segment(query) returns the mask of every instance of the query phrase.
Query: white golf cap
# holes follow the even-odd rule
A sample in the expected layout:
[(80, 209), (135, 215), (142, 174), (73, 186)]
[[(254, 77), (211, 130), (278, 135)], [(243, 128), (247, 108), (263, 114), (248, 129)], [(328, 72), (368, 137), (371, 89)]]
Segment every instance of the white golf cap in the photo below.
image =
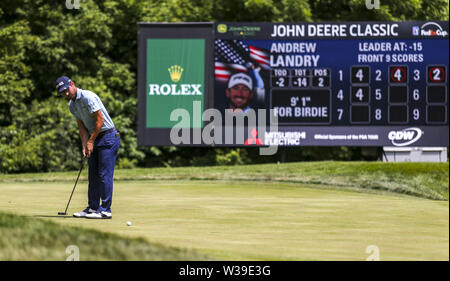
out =
[(238, 73), (231, 76), (228, 83), (228, 88), (232, 88), (234, 86), (238, 84), (242, 84), (246, 86), (251, 90), (252, 90), (252, 80), (250, 76), (246, 74), (242, 73)]

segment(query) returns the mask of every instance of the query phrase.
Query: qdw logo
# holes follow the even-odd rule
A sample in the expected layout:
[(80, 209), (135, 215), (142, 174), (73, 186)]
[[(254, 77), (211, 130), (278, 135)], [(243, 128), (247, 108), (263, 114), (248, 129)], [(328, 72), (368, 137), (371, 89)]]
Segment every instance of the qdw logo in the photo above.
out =
[(406, 146), (416, 142), (417, 141), (422, 137), (423, 133), (422, 129), (411, 127), (413, 128), (408, 128), (398, 131), (390, 131), (388, 134), (388, 138), (392, 143), (395, 146)]

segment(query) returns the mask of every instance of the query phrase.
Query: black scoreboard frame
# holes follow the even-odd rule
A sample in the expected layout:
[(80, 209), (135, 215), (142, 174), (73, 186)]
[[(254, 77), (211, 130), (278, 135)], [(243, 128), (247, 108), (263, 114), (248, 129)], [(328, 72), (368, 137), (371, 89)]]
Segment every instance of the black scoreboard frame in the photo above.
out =
[[(201, 129), (187, 128), (190, 132), (190, 141), (174, 144), (170, 138), (170, 133), (173, 128), (147, 128), (145, 123), (146, 115), (146, 73), (147, 67), (146, 38), (205, 38), (205, 66), (197, 66), (205, 68), (204, 101), (204, 110), (216, 108), (218, 93), (214, 72), (215, 51), (214, 40), (270, 40), (307, 42), (313, 40), (320, 42), (324, 40), (358, 40), (362, 41), (404, 39), (448, 40), (448, 21), (414, 21), (410, 22), (392, 22), (290, 23), (238, 23), (234, 22), (218, 23), (138, 23), (138, 145), (171, 146), (227, 146), (242, 147), (248, 144), (220, 142), (206, 145), (203, 140), (195, 142), (193, 135), (202, 133)], [(392, 121), (390, 125), (378, 125), (370, 124), (370, 120), (357, 119), (359, 111), (373, 113), (375, 109), (372, 103), (375, 96), (369, 63), (353, 64), (345, 74), (353, 79), (353, 68), (369, 67), (369, 75), (365, 81), (350, 81), (347, 96), (350, 106), (345, 113), (348, 119), (348, 125), (334, 124), (332, 112), (327, 122), (279, 122), (276, 133), (287, 135), (294, 134), (301, 137), (295, 142), (290, 142), (285, 139), (277, 139), (272, 142), (265, 142), (265, 131), (270, 132), (269, 125), (258, 133), (265, 145), (327, 146), (449, 146), (449, 111), (448, 106), (449, 100), (448, 85), (449, 77), (448, 60), (426, 65), (427, 74), (425, 99), (422, 99), (420, 107), (426, 110), (426, 124), (418, 125), (410, 124), (412, 114), (410, 102), (414, 93), (407, 86), (412, 78), (410, 74), (403, 79), (394, 82), (393, 71), (410, 72), (408, 63), (393, 63), (389, 65), (389, 70), (383, 77), (387, 87), (387, 118)], [(373, 37), (364, 35), (359, 35), (352, 37), (348, 34), (339, 38), (324, 35), (320, 37), (304, 35), (300, 38), (296, 35), (287, 35), (282, 38), (269, 37), (275, 25), (284, 25), (289, 26), (300, 25), (307, 26), (336, 25), (343, 26), (348, 31), (353, 25), (359, 25), (363, 29), (369, 25), (396, 25), (396, 37), (388, 36)], [(433, 86), (430, 67), (443, 68), (445, 72), (445, 81)], [(369, 93), (367, 100), (361, 101), (352, 100), (352, 92), (360, 89)], [(330, 109), (334, 109), (333, 100), (333, 76), (332, 69), (327, 88), (330, 92)], [(445, 122), (433, 122), (433, 111), (440, 112), (444, 110)], [(271, 86), (266, 101), (272, 106), (272, 91), (281, 92), (293, 89), (275, 89)], [(430, 37), (424, 27), (434, 29), (441, 35)], [(444, 100), (436, 100), (442, 91), (445, 91)], [(411, 35), (416, 27), (420, 27), (418, 35)], [(245, 126), (245, 139), (250, 138), (250, 134)], [(406, 110), (406, 120), (401, 113)], [(403, 92), (406, 85), (406, 101)], [(272, 72), (270, 71), (270, 83), (272, 83)], [(203, 121), (203, 128), (209, 123)], [(223, 136), (226, 128), (221, 128)], [(308, 79), (313, 80), (312, 73)], [(440, 29), (436, 29), (435, 25), (439, 25)], [(327, 65), (318, 67), (325, 69)], [(322, 89), (309, 89), (313, 91)]]

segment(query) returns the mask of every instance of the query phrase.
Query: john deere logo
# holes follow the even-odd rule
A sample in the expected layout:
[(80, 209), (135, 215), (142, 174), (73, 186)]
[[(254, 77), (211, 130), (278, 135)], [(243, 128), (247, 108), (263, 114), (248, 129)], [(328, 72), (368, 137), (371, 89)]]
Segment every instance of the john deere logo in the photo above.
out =
[(226, 33), (227, 31), (227, 25), (223, 24), (219, 24), (217, 27), (217, 31), (220, 33)]
[(182, 73), (184, 70), (181, 66), (177, 65), (173, 65), (168, 69), (170, 76), (171, 80), (176, 83), (180, 81)]

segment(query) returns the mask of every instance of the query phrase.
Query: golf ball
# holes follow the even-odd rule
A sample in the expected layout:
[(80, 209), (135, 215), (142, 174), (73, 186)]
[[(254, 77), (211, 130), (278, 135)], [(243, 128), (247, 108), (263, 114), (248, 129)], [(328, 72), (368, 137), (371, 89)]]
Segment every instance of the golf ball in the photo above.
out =
[(129, 221), (126, 222), (127, 226), (131, 226), (133, 224)]

